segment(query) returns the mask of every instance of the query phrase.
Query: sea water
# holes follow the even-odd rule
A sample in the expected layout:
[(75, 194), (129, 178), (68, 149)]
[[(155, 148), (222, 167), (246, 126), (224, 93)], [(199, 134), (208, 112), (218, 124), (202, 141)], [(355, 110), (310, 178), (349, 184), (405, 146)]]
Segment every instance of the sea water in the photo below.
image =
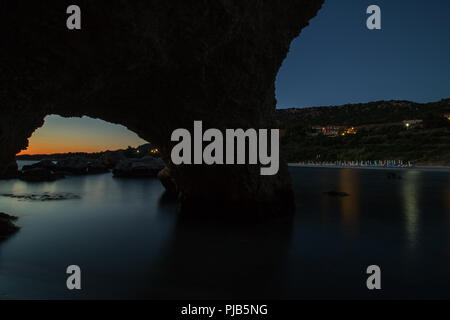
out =
[[(387, 179), (388, 170), (313, 168), (290, 168), (296, 201), (296, 214), (293, 221), (250, 225), (232, 225), (179, 219), (176, 203), (165, 201), (164, 190), (157, 179), (116, 179), (111, 173), (71, 177), (53, 182), (29, 183), (17, 180), (0, 181), (0, 194), (22, 197), (0, 196), (0, 210), (19, 217), (20, 231), (0, 244), (0, 299), (11, 299), (150, 298), (450, 298), (450, 171), (395, 170), (403, 179)], [(381, 291), (371, 291), (366, 288), (366, 267), (374, 264), (381, 267)], [(66, 286), (66, 267), (77, 264), (81, 269), (82, 290), (68, 290)], [(42, 201), (41, 194), (54, 195), (67, 195), (67, 200)], [(349, 196), (335, 197), (328, 195), (328, 191), (347, 192)]]

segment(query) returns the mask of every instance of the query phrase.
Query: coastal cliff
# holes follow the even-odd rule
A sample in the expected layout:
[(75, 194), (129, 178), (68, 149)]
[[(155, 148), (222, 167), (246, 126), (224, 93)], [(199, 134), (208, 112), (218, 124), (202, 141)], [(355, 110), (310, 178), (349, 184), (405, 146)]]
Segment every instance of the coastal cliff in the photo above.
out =
[(178, 1), (157, 0), (147, 1), (77, 1), (82, 13), (82, 30), (69, 31), (66, 27), (66, 8), (70, 3), (66, 1), (29, 1), (19, 0), (4, 3), (0, 12), (0, 27), (3, 33), (4, 50), (0, 51), (0, 142), (0, 175), (4, 174), (7, 166), (18, 152), (27, 146), (27, 140), (36, 128), (42, 126), (44, 117), (53, 114), (70, 117), (84, 115), (123, 125), (158, 146), (177, 184), (183, 210), (206, 208), (230, 207), (258, 212), (262, 214), (288, 215), (293, 212), (293, 201), (289, 173), (282, 155), (278, 175), (260, 177), (258, 165), (208, 166), (173, 166), (168, 160), (172, 146), (170, 135), (177, 128), (192, 128), (193, 120), (202, 120), (205, 126), (219, 129), (234, 128), (270, 128), (275, 126), (273, 115), (275, 108), (274, 81), (279, 69), (289, 50), (291, 42), (317, 13), (324, 0), (296, 0), (276, 1), (262, 0)]

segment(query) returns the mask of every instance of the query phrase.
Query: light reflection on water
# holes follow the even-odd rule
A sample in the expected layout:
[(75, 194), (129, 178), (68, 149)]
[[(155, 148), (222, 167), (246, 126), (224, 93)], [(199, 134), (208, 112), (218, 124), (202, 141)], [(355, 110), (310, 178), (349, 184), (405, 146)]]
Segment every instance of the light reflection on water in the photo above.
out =
[(357, 170), (347, 169), (343, 169), (339, 171), (339, 191), (348, 193), (352, 196), (348, 197), (343, 197), (341, 200), (341, 213), (343, 217), (343, 224), (346, 229), (354, 229), (357, 223), (360, 210), (359, 203), (359, 176)]
[[(379, 264), (383, 273), (383, 290), (377, 298), (450, 298), (450, 172), (399, 171), (402, 180), (388, 180), (385, 170), (291, 168), (297, 211), (293, 222), (227, 226), (212, 223), (188, 222), (178, 218), (175, 204), (162, 201), (163, 188), (157, 180), (115, 179), (109, 174), (70, 178), (49, 183), (32, 184), (14, 180), (0, 182), (0, 193), (71, 192), (82, 198), (63, 201), (20, 201), (0, 196), (0, 210), (19, 216), (20, 232), (0, 245), (0, 298), (282, 298), (372, 298), (373, 294), (365, 289), (365, 268), (371, 264)], [(83, 270), (84, 291), (71, 293), (65, 289), (65, 268), (70, 264), (79, 264)], [(323, 193), (332, 190), (350, 193), (349, 197), (331, 197)]]
[(402, 184), (402, 196), (405, 218), (406, 223), (405, 225), (407, 233), (409, 246), (412, 250), (416, 248), (417, 243), (418, 231), (420, 226), (419, 219), (420, 212), (419, 210), (420, 206), (419, 199), (419, 191), (420, 179), (423, 173), (419, 171), (406, 171), (404, 175), (406, 182)]
[(450, 219), (450, 178), (449, 176), (448, 184), (449, 186), (444, 190), (442, 199), (443, 197), (444, 206), (446, 207), (448, 215), (449, 221)]

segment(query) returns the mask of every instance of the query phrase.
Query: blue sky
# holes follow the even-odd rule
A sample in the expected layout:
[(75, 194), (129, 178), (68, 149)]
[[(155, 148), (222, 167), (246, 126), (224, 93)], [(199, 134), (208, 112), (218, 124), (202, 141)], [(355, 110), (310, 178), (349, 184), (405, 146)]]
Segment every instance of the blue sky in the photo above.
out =
[[(401, 99), (423, 102), (428, 102), (450, 97), (450, 0), (371, 0), (326, 0), (324, 6), (310, 24), (292, 44), (290, 51), (277, 77), (276, 88), (277, 104), (278, 108), (336, 105), (380, 100)], [(367, 6), (377, 4), (381, 9), (382, 30), (370, 30), (366, 28)]]

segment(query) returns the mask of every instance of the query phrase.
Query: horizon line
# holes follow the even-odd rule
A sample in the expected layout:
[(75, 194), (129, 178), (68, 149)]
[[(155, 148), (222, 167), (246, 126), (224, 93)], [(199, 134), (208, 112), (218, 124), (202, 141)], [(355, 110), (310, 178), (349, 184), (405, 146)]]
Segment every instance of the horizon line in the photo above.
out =
[(364, 102), (351, 102), (342, 104), (334, 105), (324, 105), (304, 106), (284, 107), (276, 106), (276, 110), (291, 109), (299, 109), (318, 108), (339, 107), (352, 105), (365, 104), (373, 103), (388, 102), (407, 102), (417, 104), (427, 104), (436, 103), (448, 100), (450, 100), (450, 96), (446, 98), (442, 98), (439, 100), (434, 100), (426, 102), (418, 102), (410, 100), (402, 99), (377, 100), (368, 101)]

